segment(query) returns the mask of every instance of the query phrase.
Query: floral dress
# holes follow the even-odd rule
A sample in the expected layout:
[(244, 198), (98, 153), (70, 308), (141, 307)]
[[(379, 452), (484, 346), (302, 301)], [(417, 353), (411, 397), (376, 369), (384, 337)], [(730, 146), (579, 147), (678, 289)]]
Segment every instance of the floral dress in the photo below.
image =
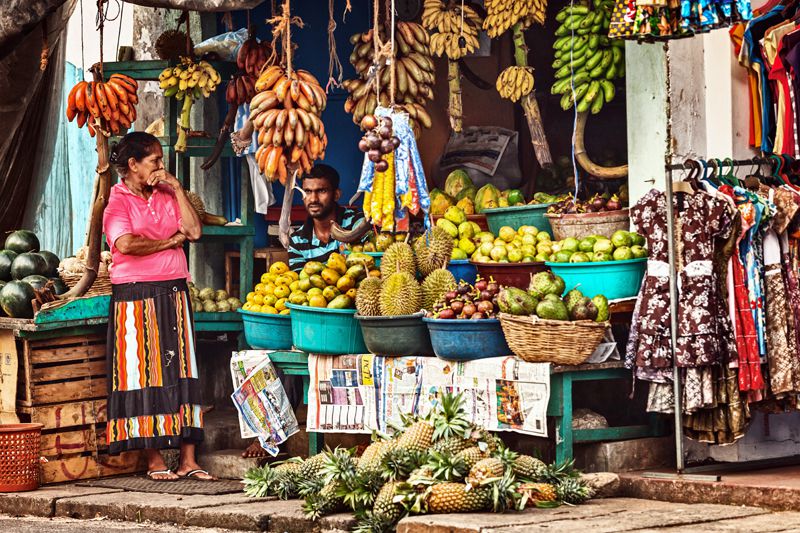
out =
[[(724, 201), (699, 192), (692, 195), (676, 193), (675, 219), (679, 300), (678, 304), (676, 357), (678, 366), (691, 367), (713, 365), (730, 359), (730, 346), (724, 340), (731, 336), (732, 329), (723, 298), (719, 294), (719, 282), (712, 266), (717, 239), (727, 239), (731, 230), (733, 215)], [(664, 193), (652, 189), (631, 210), (632, 220), (638, 231), (647, 238), (650, 255), (647, 271), (639, 298), (639, 325), (637, 335), (633, 342), (636, 366), (663, 368), (671, 366), (670, 309), (667, 224), (666, 217), (666, 203)]]

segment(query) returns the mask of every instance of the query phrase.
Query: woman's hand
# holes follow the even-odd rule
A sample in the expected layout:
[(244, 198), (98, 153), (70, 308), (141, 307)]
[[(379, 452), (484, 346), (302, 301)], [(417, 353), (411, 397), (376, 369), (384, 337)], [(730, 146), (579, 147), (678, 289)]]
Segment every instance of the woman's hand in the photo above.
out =
[(177, 178), (164, 169), (159, 169), (150, 174), (147, 180), (147, 185), (154, 186), (160, 182), (164, 182), (175, 190), (176, 192), (182, 188), (181, 184)]
[(170, 237), (170, 242), (175, 244), (172, 247), (177, 248), (182, 247), (187, 239), (186, 235), (180, 232), (176, 232), (173, 236)]

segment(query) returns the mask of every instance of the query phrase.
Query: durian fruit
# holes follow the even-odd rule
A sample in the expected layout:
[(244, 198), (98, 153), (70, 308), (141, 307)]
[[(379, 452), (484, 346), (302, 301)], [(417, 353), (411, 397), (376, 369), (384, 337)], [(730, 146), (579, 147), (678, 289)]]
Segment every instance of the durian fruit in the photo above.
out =
[(381, 286), (380, 299), (380, 307), (381, 315), (386, 316), (394, 316), (414, 314), (420, 310), (422, 305), (422, 290), (413, 275), (406, 272), (397, 272), (385, 278)]
[(443, 298), (448, 291), (455, 289), (457, 284), (455, 278), (451, 272), (445, 269), (437, 269), (432, 272), (424, 279), (422, 284), (423, 300), (422, 308), (426, 310), (432, 310), (435, 303)]
[(450, 260), (454, 245), (452, 237), (443, 229), (435, 225), (428, 235), (424, 235), (417, 239), (414, 248), (417, 260), (417, 267), (423, 276), (427, 276), (435, 270), (445, 268)]
[(381, 278), (373, 277), (368, 277), (361, 281), (357, 291), (355, 304), (357, 311), (360, 316), (380, 316), (381, 312), (380, 307), (380, 303), (381, 287), (382, 283)]
[(382, 257), (380, 267), (381, 273), (381, 277), (385, 279), (397, 272), (406, 272), (414, 276), (416, 273), (416, 266), (413, 249), (410, 245), (404, 242), (395, 242), (387, 248)]

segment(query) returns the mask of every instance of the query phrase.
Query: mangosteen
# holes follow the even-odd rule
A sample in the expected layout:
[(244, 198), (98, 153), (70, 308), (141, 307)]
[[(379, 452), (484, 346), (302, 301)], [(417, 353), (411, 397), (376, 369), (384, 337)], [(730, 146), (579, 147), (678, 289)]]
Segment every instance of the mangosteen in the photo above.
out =
[(450, 309), (456, 314), (458, 314), (462, 312), (465, 306), (464, 302), (460, 300), (453, 300), (450, 305)]
[(375, 163), (375, 170), (378, 172), (385, 172), (387, 171), (389, 167), (389, 163), (382, 159)]
[(466, 284), (462, 284), (457, 287), (457, 291), (459, 295), (465, 295), (470, 292), (470, 286)]
[(496, 295), (499, 291), (500, 289), (499, 284), (493, 281), (490, 281), (487, 285), (486, 290), (490, 292), (492, 295)]
[(450, 303), (459, 295), (456, 291), (452, 290), (453, 291), (448, 291), (445, 295), (445, 302), (449, 304)]
[(478, 309), (477, 308), (473, 303), (469, 302), (463, 306), (462, 312), (464, 316), (468, 318), (472, 316)]
[(480, 300), (485, 301), (491, 301), (493, 296), (493, 295), (489, 290), (484, 290), (480, 292)]
[(381, 140), (379, 137), (372, 135), (368, 136), (367, 137), (367, 141), (368, 145), (371, 150), (377, 150), (380, 148), (381, 144)]
[(479, 291), (483, 291), (487, 289), (488, 284), (486, 280), (477, 280), (475, 284), (475, 289)]
[(613, 195), (605, 204), (605, 209), (608, 211), (613, 211), (618, 210), (622, 208), (621, 203), (617, 195)]
[(486, 314), (490, 313), (494, 311), (494, 306), (491, 301), (482, 301), (478, 303), (477, 307), (477, 311), (481, 313)]
[(364, 130), (369, 130), (373, 129), (378, 126), (377, 118), (373, 115), (365, 115), (361, 121), (361, 128)]
[(391, 118), (389, 117), (381, 117), (381, 125), (385, 127), (391, 128), (393, 126), (393, 122)]
[(392, 137), (393, 133), (391, 128), (383, 126), (383, 127), (379, 128), (378, 131), (379, 136), (384, 139), (389, 139)]
[(367, 153), (369, 160), (375, 163), (376, 163), (381, 160), (381, 158), (382, 154), (376, 149), (370, 149)]
[(486, 318), (484, 314), (481, 312), (476, 312), (469, 318), (472, 320), (478, 320)]
[(451, 309), (447, 309), (447, 308), (438, 313), (438, 318), (441, 319), (453, 319), (455, 318), (455, 314), (453, 310)]
[(392, 144), (395, 149), (399, 147), (401, 143), (400, 139), (398, 137), (394, 136), (391, 139)]
[(394, 149), (394, 145), (392, 144), (391, 140), (387, 139), (383, 139), (380, 144), (380, 148), (379, 148), (382, 153), (385, 154), (391, 153)]

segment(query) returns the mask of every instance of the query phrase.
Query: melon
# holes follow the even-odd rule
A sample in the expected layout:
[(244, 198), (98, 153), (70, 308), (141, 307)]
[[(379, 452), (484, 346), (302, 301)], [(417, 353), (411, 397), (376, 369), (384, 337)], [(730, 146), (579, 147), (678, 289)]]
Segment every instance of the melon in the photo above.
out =
[(2, 250), (0, 253), (0, 281), (9, 281), (12, 279), (11, 274), (11, 266), (14, 259), (19, 255), (15, 252), (10, 250)]
[(50, 279), (53, 283), (53, 292), (57, 295), (61, 295), (67, 292), (69, 289), (65, 282), (59, 277), (51, 277)]
[(44, 276), (35, 274), (24, 277), (21, 281), (28, 283), (35, 290), (40, 290), (48, 283), (48, 278)]
[(41, 275), (45, 273), (47, 269), (47, 265), (43, 257), (36, 253), (20, 253), (13, 261), (11, 267), (11, 275), (14, 280), (20, 280), (31, 275)]
[(19, 280), (15, 280), (6, 283), (0, 292), (0, 306), (9, 317), (16, 318), (33, 318), (33, 313), (32, 301), (35, 296), (34, 291), (30, 284)]
[(40, 244), (36, 235), (32, 232), (28, 230), (17, 230), (8, 235), (5, 242), (4, 248), (18, 253), (35, 252), (39, 250)]
[(57, 276), (59, 271), (57, 271), (60, 261), (57, 255), (51, 252), (46, 250), (38, 251), (38, 255), (42, 256), (45, 261), (47, 265), (47, 271), (43, 275), (50, 277)]

